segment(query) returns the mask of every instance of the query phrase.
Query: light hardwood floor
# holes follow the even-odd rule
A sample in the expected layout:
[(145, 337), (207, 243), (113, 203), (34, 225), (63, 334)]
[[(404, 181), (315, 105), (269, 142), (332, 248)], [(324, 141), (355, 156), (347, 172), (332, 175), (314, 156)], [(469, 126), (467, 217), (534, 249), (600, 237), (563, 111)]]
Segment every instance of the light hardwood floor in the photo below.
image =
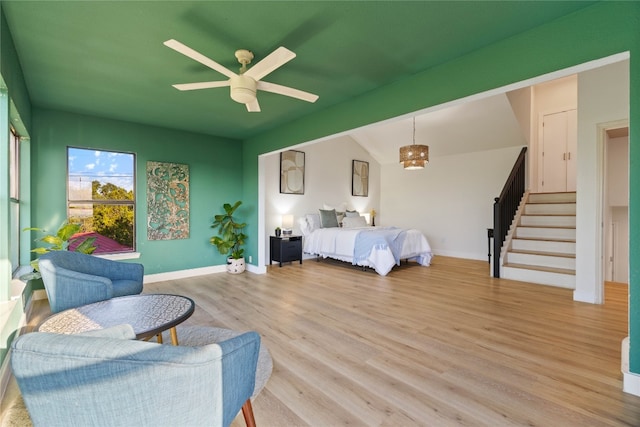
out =
[[(606, 290), (606, 304), (600, 306), (574, 302), (570, 290), (490, 278), (487, 262), (436, 257), (428, 269), (412, 263), (396, 268), (387, 277), (332, 261), (296, 263), (270, 267), (264, 276), (247, 273), (236, 276), (225, 273), (144, 285), (146, 293), (175, 293), (192, 297), (198, 306), (187, 324), (203, 324), (240, 330), (257, 330), (270, 350), (274, 361), (273, 375), (253, 405), (257, 426), (458, 426), (640, 426), (640, 397), (623, 393), (620, 366), (620, 343), (627, 334), (627, 286), (608, 283)], [(41, 309), (32, 322), (38, 323), (47, 312)], [(245, 426), (241, 416), (235, 420), (233, 426)]]

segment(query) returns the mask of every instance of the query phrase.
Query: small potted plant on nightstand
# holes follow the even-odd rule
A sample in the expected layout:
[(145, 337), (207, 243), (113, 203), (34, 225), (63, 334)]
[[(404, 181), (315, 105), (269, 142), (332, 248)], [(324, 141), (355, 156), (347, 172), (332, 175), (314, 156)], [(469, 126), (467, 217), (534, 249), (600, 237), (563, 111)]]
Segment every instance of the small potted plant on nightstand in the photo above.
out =
[(281, 229), (280, 227), (276, 227), (275, 230), (275, 235), (276, 237), (280, 237), (281, 235)]
[(241, 223), (236, 221), (233, 216), (237, 208), (241, 205), (242, 201), (238, 201), (233, 205), (226, 203), (223, 206), (225, 214), (215, 215), (211, 228), (218, 228), (218, 235), (211, 238), (210, 243), (215, 246), (222, 255), (229, 255), (227, 259), (227, 272), (234, 274), (245, 272), (244, 250), (242, 247), (247, 237), (243, 232), (244, 227), (246, 227), (246, 223)]

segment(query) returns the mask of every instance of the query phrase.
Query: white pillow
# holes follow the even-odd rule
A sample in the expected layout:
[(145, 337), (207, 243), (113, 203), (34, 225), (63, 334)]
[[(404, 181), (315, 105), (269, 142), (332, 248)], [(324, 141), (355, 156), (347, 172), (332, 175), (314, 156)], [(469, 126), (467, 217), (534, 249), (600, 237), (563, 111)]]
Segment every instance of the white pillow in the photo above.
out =
[(363, 227), (367, 226), (367, 225), (365, 217), (361, 216), (355, 217), (348, 217), (348, 216), (344, 218), (342, 223), (344, 228), (348, 228)]
[(307, 221), (309, 234), (310, 233), (311, 233), (317, 229), (319, 229), (321, 225), (320, 220), (319, 214), (306, 214), (305, 217)]
[(309, 226), (306, 216), (298, 219), (298, 223), (302, 234), (303, 236), (307, 236), (309, 233), (310, 235)]

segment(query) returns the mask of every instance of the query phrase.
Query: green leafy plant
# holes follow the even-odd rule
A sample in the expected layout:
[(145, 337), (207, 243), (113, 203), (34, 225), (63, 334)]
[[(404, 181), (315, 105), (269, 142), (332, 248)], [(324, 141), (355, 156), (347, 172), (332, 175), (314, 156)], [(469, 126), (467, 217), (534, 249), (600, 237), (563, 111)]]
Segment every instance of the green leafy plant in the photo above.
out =
[[(60, 226), (55, 234), (48, 234), (35, 240), (38, 242), (43, 242), (46, 246), (38, 247), (30, 251), (40, 255), (47, 253), (51, 251), (60, 250), (68, 250), (69, 245), (78, 239), (72, 237), (81, 230), (81, 225), (64, 221)], [(89, 254), (93, 253), (96, 248), (94, 244), (96, 237), (90, 237), (83, 240), (79, 245), (75, 247), (74, 251)], [(30, 262), (35, 272), (26, 276), (35, 276), (26, 279), (39, 278), (38, 258)], [(23, 229), (23, 231), (35, 231), (47, 233), (46, 229), (33, 227)]]
[(216, 246), (221, 255), (228, 255), (234, 259), (241, 259), (244, 255), (244, 251), (243, 246), (248, 236), (242, 232), (245, 226), (246, 228), (246, 223), (241, 223), (236, 221), (233, 216), (238, 207), (243, 203), (238, 200), (233, 206), (226, 202), (223, 206), (225, 213), (214, 216), (214, 221), (210, 228), (218, 229), (218, 235), (211, 238), (209, 243)]

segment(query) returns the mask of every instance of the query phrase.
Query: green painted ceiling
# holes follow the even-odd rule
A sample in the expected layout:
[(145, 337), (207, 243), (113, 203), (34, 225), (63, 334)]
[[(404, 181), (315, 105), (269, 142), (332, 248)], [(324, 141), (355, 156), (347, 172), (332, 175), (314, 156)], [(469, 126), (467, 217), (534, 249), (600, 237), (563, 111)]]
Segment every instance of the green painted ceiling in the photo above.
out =
[[(522, 2), (350, 1), (346, 2), (206, 1), (46, 1), (1, 1), (23, 70), (33, 106), (68, 111), (232, 138), (243, 139), (344, 101), (478, 49), (581, 9), (593, 3), (580, 1)], [(236, 72), (238, 66), (234, 54), (236, 49), (245, 48), (254, 52), (256, 62), (281, 45), (294, 51), (298, 57), (267, 76), (264, 80), (315, 93), (321, 98), (314, 104), (265, 92), (258, 92), (262, 113), (247, 113), (245, 106), (230, 100), (228, 87), (180, 93), (170, 84), (227, 79), (218, 73), (166, 47), (162, 43), (173, 37)]]

